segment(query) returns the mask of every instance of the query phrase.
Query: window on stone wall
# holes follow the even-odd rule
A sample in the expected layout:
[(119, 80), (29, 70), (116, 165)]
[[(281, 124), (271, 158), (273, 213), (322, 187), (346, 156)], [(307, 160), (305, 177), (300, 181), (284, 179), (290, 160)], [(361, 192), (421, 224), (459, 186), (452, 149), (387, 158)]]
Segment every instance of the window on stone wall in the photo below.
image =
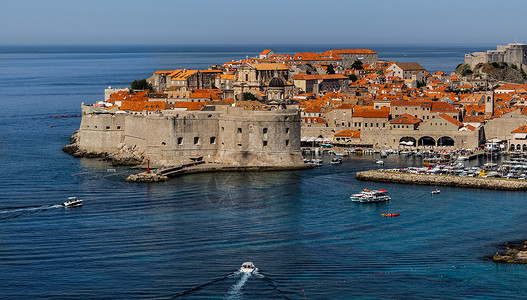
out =
[(163, 142), (160, 144), (165, 145), (166, 145), (166, 142)]
[(242, 144), (240, 143), (238, 144), (237, 145), (237, 146), (242, 147)]
[(117, 126), (117, 129), (121, 129), (121, 126)]
[(210, 144), (215, 144), (216, 137), (210, 137)]
[(109, 130), (110, 128), (110, 126), (106, 126), (106, 129)]
[(286, 146), (289, 146), (289, 140), (286, 140), (285, 143)]
[(268, 144), (268, 141), (263, 141), (263, 145), (265, 148)]
[(199, 144), (199, 137), (194, 137), (194, 144)]
[(263, 128), (263, 134), (267, 134), (268, 130), (268, 128)]
[(181, 137), (180, 136), (177, 140), (177, 144), (180, 145), (183, 143), (183, 138)]
[(237, 132), (241, 134), (242, 132), (242, 128), (238, 128), (237, 131)]

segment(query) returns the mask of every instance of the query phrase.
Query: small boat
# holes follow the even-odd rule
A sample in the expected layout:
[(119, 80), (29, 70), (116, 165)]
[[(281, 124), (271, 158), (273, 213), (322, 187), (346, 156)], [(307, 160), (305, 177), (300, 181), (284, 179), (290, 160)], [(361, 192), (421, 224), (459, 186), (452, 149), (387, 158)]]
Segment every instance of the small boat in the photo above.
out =
[(376, 160), (376, 164), (380, 165), (384, 165), (384, 161), (382, 160)]
[(374, 190), (376, 191), (365, 192), (363, 196), (358, 200), (362, 203), (372, 203), (389, 201), (392, 199), (391, 198), (388, 194), (388, 190)]
[(83, 201), (84, 200), (78, 199), (75, 197), (69, 197), (67, 202), (62, 203), (62, 206), (67, 207), (74, 207), (81, 206)]
[(342, 162), (342, 158), (337, 156), (333, 157), (331, 160), (331, 164), (341, 164)]
[(438, 189), (431, 191), (431, 194), (439, 194), (440, 192), (440, 190)]
[(361, 197), (363, 197), (367, 192), (371, 192), (369, 191), (371, 190), (365, 189), (361, 192), (356, 194), (354, 194), (350, 197), (353, 202), (360, 202)]
[(318, 166), (322, 166), (323, 162), (323, 160), (321, 159), (313, 159), (312, 162), (313, 165)]
[(244, 262), (239, 270), (240, 272), (245, 273), (252, 273), (258, 270), (252, 262)]
[(381, 215), (381, 216), (386, 217), (396, 217), (400, 215), (399, 213), (384, 213), (382, 214)]

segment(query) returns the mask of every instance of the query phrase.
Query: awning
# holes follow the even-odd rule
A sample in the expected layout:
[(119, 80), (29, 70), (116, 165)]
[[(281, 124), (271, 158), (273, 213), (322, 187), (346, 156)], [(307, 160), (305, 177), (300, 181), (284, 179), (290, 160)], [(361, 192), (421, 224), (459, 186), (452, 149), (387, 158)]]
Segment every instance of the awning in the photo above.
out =
[(333, 140), (332, 139), (326, 138), (322, 141), (324, 141), (324, 143), (329, 143)]
[(527, 133), (516, 133), (515, 135), (514, 133), (514, 138), (517, 139), (526, 139), (527, 137)]
[(489, 139), (491, 140), (487, 140), (487, 142), (495, 143), (499, 143), (503, 140), (497, 139)]
[(316, 137), (312, 137), (308, 138), (306, 142), (315, 142), (316, 141)]
[(301, 140), (301, 142), (307, 142), (309, 138), (310, 137), (302, 137)]
[(315, 142), (320, 143), (324, 142), (324, 139), (322, 138), (317, 138), (315, 141)]

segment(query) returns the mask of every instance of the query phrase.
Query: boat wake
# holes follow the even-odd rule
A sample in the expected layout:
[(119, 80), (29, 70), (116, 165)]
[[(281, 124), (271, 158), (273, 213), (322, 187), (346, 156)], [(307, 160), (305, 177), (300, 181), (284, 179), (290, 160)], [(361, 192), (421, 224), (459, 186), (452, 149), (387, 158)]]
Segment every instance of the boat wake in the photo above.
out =
[(227, 295), (226, 299), (239, 299), (241, 298), (243, 294), (241, 290), (247, 281), (251, 276), (252, 275), (251, 273), (241, 272), (236, 272), (242, 275), (241, 276), (241, 277), (238, 282), (237, 282), (232, 286)]
[(33, 206), (19, 207), (15, 207), (1, 208), (0, 211), (0, 220), (4, 220), (16, 218), (21, 216), (30, 214), (55, 208), (59, 208), (63, 206), (59, 204), (57, 205), (51, 205)]
[(229, 278), (233, 275), (234, 275), (234, 273), (226, 276), (214, 279), (206, 283), (193, 287), (181, 292), (176, 295), (172, 297), (173, 299), (186, 296), (202, 289), (213, 284), (220, 282)]

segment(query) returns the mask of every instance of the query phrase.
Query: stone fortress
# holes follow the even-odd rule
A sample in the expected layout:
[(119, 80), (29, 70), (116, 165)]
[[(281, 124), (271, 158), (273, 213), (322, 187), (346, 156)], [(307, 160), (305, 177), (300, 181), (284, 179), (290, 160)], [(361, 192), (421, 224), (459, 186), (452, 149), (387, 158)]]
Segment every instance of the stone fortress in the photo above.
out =
[(203, 161), (230, 166), (251, 167), (289, 168), (304, 167), (300, 149), (300, 116), (296, 110), (284, 109), (271, 111), (251, 110), (228, 106), (209, 106), (203, 111), (186, 111), (168, 110), (136, 114), (124, 113), (120, 111), (111, 111), (99, 106), (85, 106), (83, 103), (81, 124), (76, 136), (75, 146), (82, 151), (95, 154), (116, 153), (125, 148), (141, 154), (144, 159), (149, 159), (152, 164), (158, 166), (169, 166), (189, 163), (191, 157), (203, 157)]
[(473, 69), (477, 64), (482, 63), (504, 62), (508, 64), (527, 67), (527, 44), (517, 43), (511, 43), (505, 46), (503, 45), (498, 45), (496, 50), (489, 50), (486, 52), (477, 52), (465, 54), (465, 64), (469, 65)]

